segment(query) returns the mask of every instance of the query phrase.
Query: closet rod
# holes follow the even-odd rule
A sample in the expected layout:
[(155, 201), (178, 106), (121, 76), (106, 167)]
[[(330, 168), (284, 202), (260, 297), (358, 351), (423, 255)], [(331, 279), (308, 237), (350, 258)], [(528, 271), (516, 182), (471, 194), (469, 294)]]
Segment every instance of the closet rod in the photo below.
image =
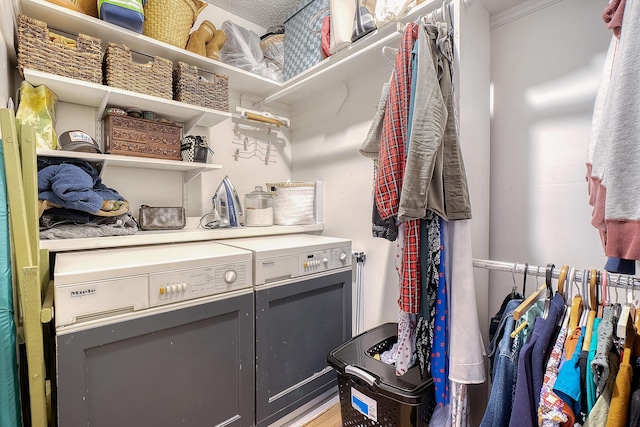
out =
[[(477, 268), (522, 274), (525, 272), (525, 263), (477, 259), (473, 259), (473, 266)], [(609, 273), (609, 284), (619, 287), (624, 287), (628, 284), (633, 287), (640, 286), (640, 278), (629, 275), (614, 273)], [(544, 277), (546, 274), (546, 266), (527, 265), (527, 275)], [(552, 272), (552, 277), (556, 279), (560, 276), (561, 265), (556, 265)], [(582, 283), (583, 269), (579, 269), (576, 273), (575, 281)]]

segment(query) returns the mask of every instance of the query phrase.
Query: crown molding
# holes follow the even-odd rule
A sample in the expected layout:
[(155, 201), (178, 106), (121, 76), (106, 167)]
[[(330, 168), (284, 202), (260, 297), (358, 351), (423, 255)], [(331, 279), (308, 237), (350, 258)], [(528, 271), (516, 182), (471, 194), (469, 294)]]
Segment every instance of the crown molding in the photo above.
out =
[(563, 0), (528, 0), (521, 4), (494, 15), (490, 19), (490, 29), (492, 30), (506, 24), (536, 12)]

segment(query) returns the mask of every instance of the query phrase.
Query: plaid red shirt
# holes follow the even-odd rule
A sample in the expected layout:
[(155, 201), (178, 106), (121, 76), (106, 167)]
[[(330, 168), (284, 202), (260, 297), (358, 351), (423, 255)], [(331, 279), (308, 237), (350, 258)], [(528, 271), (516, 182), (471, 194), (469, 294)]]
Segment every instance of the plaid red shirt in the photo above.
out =
[[(386, 219), (397, 215), (406, 160), (406, 145), (410, 99), (411, 75), (412, 71), (411, 60), (411, 52), (418, 35), (418, 25), (410, 22), (405, 29), (396, 58), (395, 71), (391, 81), (389, 99), (383, 122), (383, 127), (380, 145), (378, 171), (376, 175), (375, 198), (377, 208), (382, 219)], [(401, 310), (410, 313), (419, 313), (420, 309), (419, 220), (407, 220), (404, 226), (404, 246), (402, 264), (399, 305)]]

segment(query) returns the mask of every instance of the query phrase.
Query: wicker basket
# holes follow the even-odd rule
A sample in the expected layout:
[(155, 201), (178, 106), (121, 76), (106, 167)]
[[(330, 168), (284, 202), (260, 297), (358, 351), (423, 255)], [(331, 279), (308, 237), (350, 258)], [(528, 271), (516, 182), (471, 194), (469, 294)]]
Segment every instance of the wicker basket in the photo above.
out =
[(198, 0), (147, 0), (144, 6), (144, 10), (145, 20), (142, 34), (183, 49), (186, 47), (190, 31), (200, 12), (206, 7), (208, 3)]
[(209, 81), (200, 78), (197, 67), (179, 61), (177, 66), (173, 71), (174, 93), (174, 99), (178, 101), (222, 111), (229, 112), (229, 96), (228, 75), (217, 73), (213, 73)]
[[(81, 80), (98, 84), (102, 84), (101, 53), (101, 40), (79, 33), (76, 41), (49, 32), (46, 23), (24, 15), (18, 15), (18, 65), (19, 71), (23, 76), (23, 69), (27, 68)], [(52, 39), (58, 40), (56, 43)]]
[(173, 95), (172, 84), (172, 72), (173, 64), (170, 60), (156, 56), (150, 64), (139, 64), (134, 62), (132, 57), (131, 50), (127, 46), (111, 42), (109, 42), (105, 53), (104, 62), (104, 68), (105, 84), (114, 87), (168, 99), (172, 99)]
[(80, 13), (86, 14), (97, 18), (98, 16), (97, 0), (47, 0), (50, 2), (70, 9), (76, 11)]

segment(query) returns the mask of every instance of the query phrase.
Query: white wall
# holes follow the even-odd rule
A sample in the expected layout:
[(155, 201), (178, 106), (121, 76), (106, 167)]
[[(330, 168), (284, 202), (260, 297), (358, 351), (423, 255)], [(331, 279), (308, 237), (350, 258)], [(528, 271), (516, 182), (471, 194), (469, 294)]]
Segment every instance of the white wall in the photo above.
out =
[(339, 87), (313, 99), (311, 103), (294, 107), (292, 120), (296, 124), (292, 134), (293, 177), (297, 180), (322, 180), (324, 188), (324, 235), (351, 238), (354, 251), (364, 251), (367, 257), (364, 272), (364, 312), (363, 331), (385, 322), (397, 321), (398, 315), (398, 280), (394, 267), (395, 243), (371, 236), (371, 221), (373, 202), (373, 164), (371, 160), (362, 156), (358, 151), (364, 139), (376, 109), (383, 83), (388, 80), (392, 70), (380, 53), (379, 60), (369, 68), (378, 70), (377, 74), (367, 74), (368, 79), (343, 87)]
[[(557, 265), (566, 264), (580, 268), (603, 268), (605, 259), (596, 230), (590, 225), (591, 215), (585, 179), (585, 164), (593, 105), (605, 55), (611, 35), (602, 21), (601, 14), (607, 2), (603, 0), (563, 0), (534, 13), (491, 29), (491, 78), (493, 85), (493, 118), (491, 124), (491, 217), (490, 254), (492, 259), (513, 262), (526, 262), (543, 266), (551, 262)], [(514, 284), (510, 274), (493, 272), (491, 276), (489, 312), (495, 314), (504, 296)], [(517, 277), (517, 284), (521, 287), (521, 277)], [(528, 293), (534, 287), (530, 283)]]

